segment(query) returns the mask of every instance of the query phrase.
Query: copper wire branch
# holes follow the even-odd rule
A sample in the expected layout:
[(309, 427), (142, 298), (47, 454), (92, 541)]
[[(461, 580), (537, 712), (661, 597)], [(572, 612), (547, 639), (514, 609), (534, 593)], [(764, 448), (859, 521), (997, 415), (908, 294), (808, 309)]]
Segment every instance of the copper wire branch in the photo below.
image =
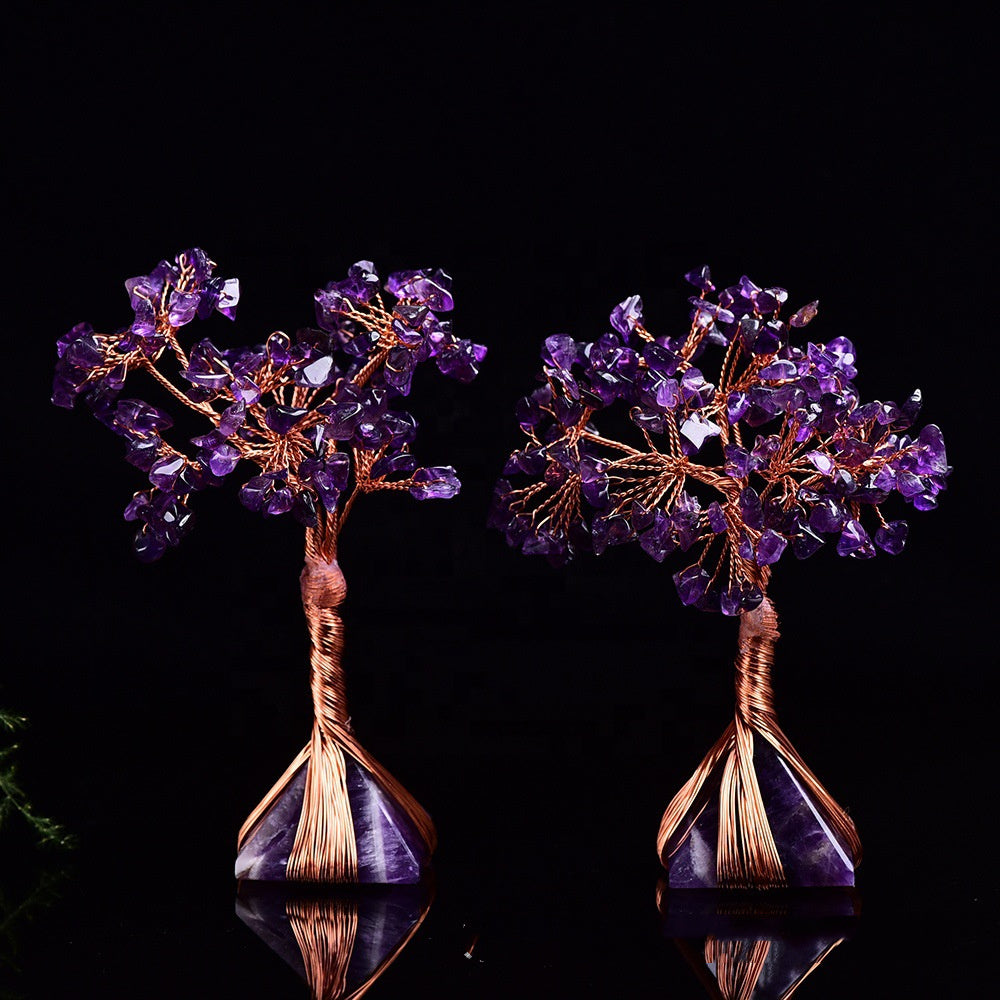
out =
[[(717, 492), (726, 511), (729, 547), (722, 549), (711, 576), (714, 580), (723, 570), (722, 557), (728, 553), (728, 576), (746, 583), (760, 572), (754, 562), (738, 555), (738, 547), (743, 534), (755, 545), (761, 532), (745, 524), (737, 500), (747, 481), (727, 475), (724, 466), (703, 464), (683, 454), (678, 424), (683, 415), (665, 414), (667, 452), (658, 449), (643, 429), (647, 452), (601, 435), (588, 426), (592, 410), (586, 408), (574, 426), (566, 427), (562, 436), (544, 445), (530, 429), (527, 434), (534, 448), (564, 445), (579, 459), (579, 442), (584, 441), (616, 453), (606, 460), (604, 471), (611, 482), (632, 484), (620, 496), (615, 512), (622, 512), (624, 503), (637, 500), (648, 506), (671, 507), (662, 503), (664, 497), (676, 498), (686, 477)], [(805, 454), (813, 451), (832, 457), (839, 431), (825, 438), (815, 433), (801, 443), (795, 440), (799, 424), (785, 417), (780, 430), (778, 450), (772, 456), (758, 496), (764, 502), (778, 495), (786, 508), (794, 502), (799, 490), (815, 485), (823, 478)], [(567, 528), (572, 520), (564, 512), (580, 510), (582, 482), (579, 475), (549, 475), (559, 464), (551, 459), (545, 476), (529, 486), (510, 490), (510, 510), (528, 516), (535, 528), (550, 522), (555, 529)], [(751, 356), (743, 372), (730, 380), (726, 391), (750, 388), (761, 368), (773, 359), (773, 355)], [(860, 472), (875, 473), (898, 456), (899, 451), (870, 457), (860, 464)], [(734, 441), (742, 447), (738, 423), (731, 425), (724, 419), (719, 421), (725, 443), (731, 431)], [(724, 394), (720, 387), (706, 413), (719, 412)], [(731, 344), (726, 356), (723, 373), (737, 353)], [(881, 523), (885, 520), (877, 503), (870, 506)], [(543, 405), (542, 409), (555, 418), (555, 411)], [(775, 387), (783, 384), (782, 380), (773, 380)], [(554, 517), (552, 511), (561, 511), (561, 517)], [(860, 512), (850, 507), (855, 518)]]
[[(257, 465), (263, 473), (282, 471), (289, 484), (300, 493), (305, 486), (296, 473), (304, 459), (315, 454), (306, 432), (327, 418), (316, 409), (326, 398), (334, 398), (344, 378), (317, 390), (289, 384), (289, 366), (266, 363), (259, 378), (260, 399), (246, 407), (246, 421), (242, 433), (228, 437), (228, 444), (239, 451), (240, 457)], [(209, 402), (196, 402), (157, 367), (168, 347), (182, 369), (189, 367), (189, 359), (178, 341), (178, 330), (169, 321), (168, 286), (155, 301), (147, 299), (154, 312), (157, 331), (166, 343), (152, 356), (147, 356), (140, 347), (123, 353), (116, 350), (113, 338), (100, 334), (96, 335), (105, 345), (105, 361), (87, 376), (95, 381), (108, 375), (116, 367), (146, 370), (162, 389), (190, 410), (208, 418), (216, 429), (224, 415)], [(415, 485), (412, 479), (371, 478), (371, 468), (386, 450), (355, 447), (351, 449), (351, 488), (342, 494), (335, 511), (317, 510), (318, 549), (329, 559), (336, 554), (336, 539), (359, 493), (368, 493), (383, 490), (406, 490)], [(352, 304), (340, 313), (366, 329), (378, 333), (378, 351), (350, 380), (358, 387), (364, 387), (384, 363), (391, 349), (401, 343), (393, 328), (393, 314), (387, 310), (379, 293), (370, 302)], [(265, 419), (269, 396), (272, 402), (309, 410), (295, 427), (284, 435), (268, 428)], [(183, 291), (194, 278), (194, 267), (181, 255), (181, 276), (176, 286)], [(161, 452), (190, 461), (187, 455), (163, 441), (158, 431), (147, 432), (159, 438)], [(335, 451), (338, 443), (328, 441), (325, 448)], [(291, 339), (278, 330), (273, 335)], [(228, 403), (232, 396), (222, 395), (222, 401)], [(227, 371), (229, 363), (218, 361)]]

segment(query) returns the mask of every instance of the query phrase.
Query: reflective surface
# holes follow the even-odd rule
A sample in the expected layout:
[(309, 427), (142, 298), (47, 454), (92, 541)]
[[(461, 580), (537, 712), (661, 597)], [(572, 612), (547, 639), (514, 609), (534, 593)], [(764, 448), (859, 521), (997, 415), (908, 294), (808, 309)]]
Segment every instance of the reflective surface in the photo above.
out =
[(370, 886), (327, 890), (285, 883), (277, 884), (242, 881), (236, 900), (236, 915), (307, 983), (315, 1000), (336, 1000), (357, 996), (369, 989), (393, 962), (421, 924), (431, 904), (432, 890), (429, 884), (409, 886)]
[(822, 964), (834, 949), (856, 933), (861, 898), (851, 890), (816, 889), (747, 893), (700, 890), (670, 890), (662, 879), (656, 891), (665, 936), (671, 938), (711, 997), (717, 1000), (785, 1000)]

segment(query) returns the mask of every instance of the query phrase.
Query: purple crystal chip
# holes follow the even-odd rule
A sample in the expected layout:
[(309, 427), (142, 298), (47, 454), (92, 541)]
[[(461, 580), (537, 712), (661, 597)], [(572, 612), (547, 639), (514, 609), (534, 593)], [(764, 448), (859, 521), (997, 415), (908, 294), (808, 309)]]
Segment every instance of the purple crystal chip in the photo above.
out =
[[(366, 768), (348, 756), (346, 760), (347, 786), (356, 837), (359, 882), (365, 884), (415, 884), (430, 861), (429, 849), (407, 814)], [(235, 867), (236, 878), (264, 881), (283, 881), (300, 819), (308, 762), (297, 772), (239, 852)]]

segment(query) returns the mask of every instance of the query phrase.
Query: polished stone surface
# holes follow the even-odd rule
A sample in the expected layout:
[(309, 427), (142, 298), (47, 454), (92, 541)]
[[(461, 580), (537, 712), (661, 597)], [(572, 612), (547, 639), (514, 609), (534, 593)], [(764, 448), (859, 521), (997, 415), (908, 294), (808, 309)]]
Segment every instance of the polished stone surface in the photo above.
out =
[(426, 913), (431, 901), (431, 889), (426, 886), (376, 886), (319, 890), (287, 883), (243, 882), (240, 887), (235, 906), (237, 916), (302, 978), (307, 979), (307, 967), (314, 978), (311, 984), (325, 1000), (350, 995), (365, 987), (400, 947)]
[(235, 875), (237, 879), (261, 880), (265, 881), (284, 880), (287, 863), (293, 845), (300, 815), (306, 776), (306, 766), (303, 764), (239, 853), (235, 865)]
[[(371, 772), (347, 756), (347, 787), (355, 829), (358, 860), (358, 882), (365, 884), (412, 884), (418, 882), (431, 857), (427, 846), (403, 809), (376, 781)], [(304, 794), (307, 762), (295, 775), (239, 853), (234, 872), (238, 879), (271, 881), (284, 880), (289, 855), (293, 846)]]
[[(754, 762), (762, 799), (789, 887), (834, 886), (854, 886), (854, 871), (849, 856), (819, 812), (811, 796), (778, 753), (762, 738), (756, 737), (754, 749)], [(717, 888), (716, 859), (718, 828), (718, 769), (712, 777), (711, 793), (689, 834), (669, 860), (669, 883), (671, 888)]]
[[(664, 879), (659, 886), (659, 905), (665, 937), (671, 938), (713, 996), (740, 996), (750, 1000), (779, 1000), (789, 996), (837, 944), (852, 937), (857, 929), (860, 899), (852, 888), (779, 889), (767, 893), (727, 890), (673, 890), (666, 887)], [(726, 964), (725, 982), (719, 982), (721, 956)]]
[[(719, 981), (719, 952), (726, 954), (728, 990), (735, 984), (739, 992), (729, 992), (719, 983), (721, 996), (744, 996), (748, 1000), (784, 1000), (815, 970), (825, 957), (842, 939), (840, 935), (820, 932), (812, 933), (805, 929), (792, 936), (764, 938), (716, 938), (710, 948), (703, 943), (676, 942), (682, 953), (696, 970), (699, 963), (704, 966), (704, 973)], [(754, 957), (759, 958), (762, 952), (764, 956), (758, 972)]]

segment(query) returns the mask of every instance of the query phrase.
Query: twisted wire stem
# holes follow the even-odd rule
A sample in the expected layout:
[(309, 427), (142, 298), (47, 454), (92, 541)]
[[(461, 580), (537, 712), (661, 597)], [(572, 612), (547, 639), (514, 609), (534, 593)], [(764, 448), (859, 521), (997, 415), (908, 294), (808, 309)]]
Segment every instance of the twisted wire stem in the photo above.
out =
[(302, 810), (293, 847), (289, 857), (286, 876), (289, 880), (316, 882), (356, 882), (358, 877), (356, 840), (347, 786), (347, 769), (341, 733), (349, 730), (344, 677), (341, 662), (343, 646), (343, 624), (338, 609), (346, 595), (346, 582), (336, 560), (329, 561), (307, 548), (305, 564), (300, 580), (303, 604), (311, 641), (311, 682), (314, 716)]
[(801, 780), (856, 867), (861, 859), (861, 846), (853, 822), (819, 782), (777, 724), (771, 682), (774, 647), (779, 635), (777, 614), (766, 596), (759, 607), (741, 616), (738, 653), (735, 664), (736, 705), (734, 719), (666, 809), (662, 819), (657, 844), (662, 863), (668, 867), (669, 858), (683, 842), (697, 818), (692, 809), (709, 778), (721, 764), (717, 861), (717, 882), (721, 888), (769, 888), (786, 885), (784, 869), (767, 818), (753, 761), (755, 738), (766, 739)]
[(306, 536), (305, 565), (300, 578), (303, 605), (310, 637), (310, 677), (314, 716), (311, 739), (245, 821), (237, 838), (240, 850), (302, 766), (308, 764), (301, 814), (285, 874), (289, 881), (351, 883), (358, 882), (357, 844), (347, 786), (347, 760), (348, 756), (370, 772), (379, 786), (402, 807), (431, 851), (436, 848), (436, 833), (431, 819), (407, 790), (357, 742), (350, 725), (342, 663), (343, 623), (338, 609), (346, 595), (346, 582), (336, 559), (336, 535), (310, 528)]
[(774, 644), (778, 637), (777, 616), (766, 597), (757, 609), (741, 616), (738, 656), (736, 660), (736, 707), (732, 748), (723, 771), (721, 784), (717, 854), (717, 874), (719, 885), (725, 887), (779, 887), (786, 884), (784, 871), (767, 817), (754, 765), (754, 732), (759, 731), (762, 723), (774, 720), (773, 697), (770, 680)]

